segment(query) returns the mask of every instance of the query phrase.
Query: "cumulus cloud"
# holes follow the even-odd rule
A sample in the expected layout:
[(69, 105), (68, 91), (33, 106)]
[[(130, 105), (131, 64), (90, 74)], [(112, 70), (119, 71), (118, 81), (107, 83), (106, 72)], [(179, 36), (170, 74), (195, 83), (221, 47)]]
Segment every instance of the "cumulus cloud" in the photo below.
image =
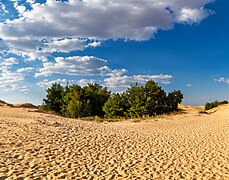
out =
[(9, 70), (9, 68), (10, 70), (12, 66), (19, 63), (19, 61), (15, 58), (12, 57), (8, 58), (1, 58), (0, 56), (0, 71), (4, 72), (8, 72)]
[(191, 9), (186, 8), (182, 9), (179, 13), (181, 14), (178, 17), (178, 22), (183, 22), (192, 24), (193, 23), (202, 21), (204, 19), (209, 16), (212, 12), (213, 11), (208, 11), (202, 8), (198, 9)]
[[(200, 22), (211, 14), (209, 10), (205, 8), (205, 5), (215, 0), (200, 0), (196, 1), (188, 0), (166, 0), (162, 1), (154, 0), (102, 0), (70, 0), (66, 1), (48, 0), (44, 3), (37, 3), (33, 0), (27, 0), (31, 7), (28, 10), (22, 2), (14, 1), (14, 6), (20, 16), (16, 19), (10, 20), (0, 23), (0, 36), (10, 50), (17, 54), (21, 54), (28, 57), (33, 56), (31, 59), (47, 56), (56, 51), (67, 52), (77, 50), (82, 50), (88, 47), (95, 47), (101, 45), (101, 41), (111, 39), (124, 39), (141, 41), (151, 39), (158, 30), (165, 30), (172, 29), (175, 23), (186, 23), (191, 24)], [(94, 42), (89, 42), (92, 40), (98, 40)]]
[(33, 72), (34, 70), (34, 68), (32, 67), (27, 67), (18, 69), (17, 70), (16, 72), (20, 73), (29, 72)]
[(43, 81), (39, 81), (37, 84), (37, 86), (42, 87), (40, 88), (46, 89), (52, 86), (52, 84), (57, 83), (58, 83), (64, 86), (68, 83), (71, 83), (75, 81), (71, 80), (69, 81), (65, 79), (60, 79), (52, 80), (44, 79)]
[(5, 5), (1, 2), (0, 3), (0, 15), (2, 10), (3, 12), (4, 13), (8, 13), (8, 10), (7, 10)]
[(0, 63), (1, 67), (4, 66), (10, 67), (15, 64), (18, 64), (19, 62), (16, 58), (10, 57), (11, 58), (7, 58), (3, 60), (4, 61)]
[(215, 79), (215, 81), (223, 83), (229, 84), (229, 78), (221, 77), (217, 79)]
[[(43, 76), (50, 76), (54, 74), (68, 75), (81, 77), (84, 76), (94, 76), (96, 79), (81, 79), (76, 82), (83, 87), (89, 83), (97, 82), (96, 77), (102, 77), (102, 80), (99, 81), (99, 83), (106, 86), (112, 90), (116, 91), (123, 90), (131, 85), (136, 83), (143, 84), (149, 80), (153, 80), (161, 84), (165, 84), (166, 85), (171, 83), (172, 75), (162, 75), (164, 74), (156, 75), (134, 75), (130, 76), (126, 75), (127, 71), (126, 69), (113, 69), (108, 66), (108, 62), (106, 60), (97, 58), (92, 56), (74, 56), (70, 57), (59, 57), (55, 58), (55, 62), (47, 62), (43, 63), (43, 67), (35, 75), (36, 77)], [(61, 83), (65, 83), (68, 81), (65, 79), (59, 79), (52, 81), (46, 79), (39, 82), (37, 85), (44, 88), (51, 86), (54, 82)]]
[(21, 92), (25, 94), (29, 92), (30, 90), (25, 86), (21, 85), (21, 84), (24, 80), (24, 74), (23, 74), (20, 72), (16, 72), (12, 71), (12, 66), (18, 64), (19, 64), (19, 62), (16, 58), (12, 57), (8, 58), (0, 58), (0, 88), (5, 91), (12, 91)]
[(12, 72), (6, 69), (5, 70), (2, 70), (1, 74), (0, 72), (0, 88), (4, 90), (5, 91), (17, 91), (17, 92), (19, 91), (26, 94), (27, 93), (30, 91), (28, 87), (27, 86), (23, 86), (19, 84), (24, 80), (24, 75), (22, 73)]
[(93, 79), (81, 79), (76, 83), (83, 87), (88, 85), (90, 82), (90, 84), (95, 83), (97, 82)]
[(91, 56), (74, 56), (70, 57), (66, 57), (68, 58), (60, 57), (55, 58), (55, 62), (47, 62), (43, 63), (43, 68), (40, 69), (35, 75), (36, 77), (41, 76), (49, 76), (53, 74), (62, 74), (78, 76), (85, 76), (100, 75), (102, 72), (102, 68), (107, 65), (107, 61), (103, 59), (98, 58)]
[(109, 77), (104, 79), (105, 85), (110, 88), (126, 88), (130, 86), (130, 85), (134, 85), (136, 83), (140, 84), (140, 85), (145, 83), (150, 80), (154, 80), (156, 82), (163, 84), (170, 84), (173, 77), (170, 75), (166, 75), (160, 74), (162, 75), (137, 75), (129, 76), (125, 75), (121, 76), (115, 76)]

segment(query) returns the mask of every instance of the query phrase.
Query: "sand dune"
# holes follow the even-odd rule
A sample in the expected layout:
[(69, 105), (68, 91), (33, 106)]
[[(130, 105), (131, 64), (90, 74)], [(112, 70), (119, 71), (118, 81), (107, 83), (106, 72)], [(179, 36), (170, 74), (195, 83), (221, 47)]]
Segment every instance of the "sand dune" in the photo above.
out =
[(196, 108), (186, 107), (184, 113), (176, 115), (155, 118), (138, 122), (129, 120), (124, 122), (106, 123), (86, 122), (78, 120), (64, 118), (37, 112), (33, 110), (18, 108), (0, 107), (0, 179), (229, 179), (229, 106), (222, 106), (215, 112), (211, 114), (198, 114), (200, 108)]

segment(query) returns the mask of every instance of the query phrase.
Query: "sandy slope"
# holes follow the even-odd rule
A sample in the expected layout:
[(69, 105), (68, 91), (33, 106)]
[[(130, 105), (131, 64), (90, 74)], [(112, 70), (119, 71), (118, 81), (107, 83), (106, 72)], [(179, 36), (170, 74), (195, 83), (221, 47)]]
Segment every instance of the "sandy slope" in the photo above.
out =
[(225, 106), (218, 109), (218, 111), (210, 115), (198, 115), (199, 108), (186, 108), (187, 113), (174, 116), (168, 116), (140, 122), (133, 122), (129, 121), (125, 122), (107, 123), (85, 122), (77, 120), (73, 120), (35, 112), (30, 112), (33, 110), (4, 107), (0, 107), (0, 179), (229, 179), (229, 106)]

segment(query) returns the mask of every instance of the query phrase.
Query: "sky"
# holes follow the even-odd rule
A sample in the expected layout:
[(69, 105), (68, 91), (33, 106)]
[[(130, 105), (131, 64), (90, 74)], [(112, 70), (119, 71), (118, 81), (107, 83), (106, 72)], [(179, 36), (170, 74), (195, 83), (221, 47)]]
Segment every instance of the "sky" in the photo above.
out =
[(168, 92), (174, 89), (180, 89), (184, 95), (184, 105), (201, 105), (214, 100), (229, 100), (229, 73), (228, 69), (229, 61), (229, 34), (228, 11), (229, 1), (223, 0), (106, 0), (0, 0), (0, 99), (12, 103), (21, 103), (30, 102), (38, 105), (46, 95), (46, 90), (55, 82), (63, 85), (76, 83), (82, 86), (95, 82), (105, 86), (112, 92), (122, 92), (132, 84), (138, 83), (142, 84), (151, 79), (155, 81)]

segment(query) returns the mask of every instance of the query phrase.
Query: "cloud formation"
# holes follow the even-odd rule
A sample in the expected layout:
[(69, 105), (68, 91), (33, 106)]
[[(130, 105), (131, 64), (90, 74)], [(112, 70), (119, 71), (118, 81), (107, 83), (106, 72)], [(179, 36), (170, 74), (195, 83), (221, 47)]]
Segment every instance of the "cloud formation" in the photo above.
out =
[(106, 66), (107, 65), (107, 61), (103, 59), (97, 58), (93, 56), (71, 56), (73, 57), (69, 57), (63, 58), (65, 57), (59, 57), (55, 58), (55, 62), (44, 62), (43, 64), (43, 68), (40, 69), (35, 75), (36, 77), (41, 76), (47, 76), (45, 77), (55, 74), (61, 74), (79, 76), (85, 76), (100, 75), (102, 72), (102, 68)]
[[(100, 45), (100, 41), (111, 39), (123, 39), (140, 41), (147, 40), (153, 37), (158, 30), (168, 30), (173, 28), (175, 23), (182, 23), (189, 24), (198, 23), (207, 17), (212, 13), (204, 6), (214, 0), (166, 0), (162, 1), (154, 0), (102, 0), (70, 0), (66, 1), (48, 0), (44, 3), (36, 3), (32, 0), (27, 1), (27, 6), (20, 1), (14, 1), (14, 6), (18, 14), (18, 18), (11, 20), (8, 19), (4, 22), (0, 23), (0, 36), (10, 51), (33, 60), (37, 58), (44, 59), (53, 52), (66, 52), (78, 50), (82, 50), (88, 47), (95, 47)], [(27, 8), (29, 2), (31, 8)], [(2, 9), (6, 11), (2, 3)], [(92, 41), (97, 40), (96, 43)]]
[(150, 80), (154, 80), (156, 82), (163, 84), (169, 84), (171, 83), (172, 75), (166, 75), (160, 74), (162, 75), (137, 75), (129, 76), (125, 75), (121, 76), (112, 76), (104, 79), (105, 85), (110, 88), (115, 89), (124, 89), (130, 86), (131, 85), (135, 85), (133, 84), (137, 83), (141, 85), (145, 83)]
[(74, 82), (72, 81), (74, 80), (69, 81), (65, 79), (60, 79), (52, 80), (44, 79), (43, 81), (39, 81), (37, 84), (37, 86), (42, 87), (40, 88), (46, 89), (52, 86), (52, 84), (57, 83), (58, 83), (64, 86), (68, 83)]
[(223, 83), (229, 84), (229, 78), (221, 77), (217, 79), (215, 79), (215, 81)]

